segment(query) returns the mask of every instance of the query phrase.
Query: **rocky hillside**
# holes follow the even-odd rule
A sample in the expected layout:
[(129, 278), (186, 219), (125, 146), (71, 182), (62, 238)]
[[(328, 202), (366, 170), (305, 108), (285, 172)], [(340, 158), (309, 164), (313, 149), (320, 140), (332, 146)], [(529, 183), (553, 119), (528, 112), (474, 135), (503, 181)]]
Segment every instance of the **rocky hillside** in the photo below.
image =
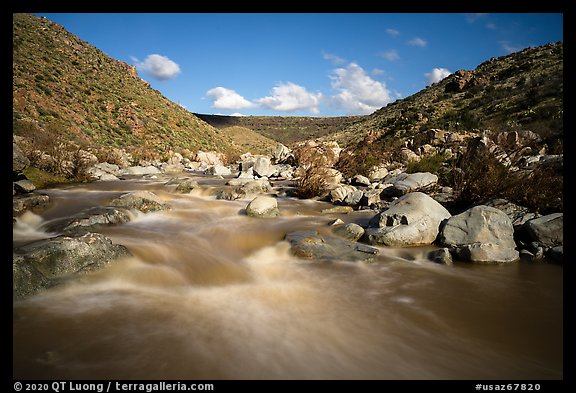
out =
[(98, 49), (74, 36), (61, 26), (46, 19), (26, 14), (13, 14), (13, 119), (14, 135), (38, 139), (38, 134), (49, 135), (44, 141), (57, 139), (73, 141), (84, 146), (94, 145), (130, 149), (145, 148), (163, 153), (172, 150), (215, 150), (227, 153), (238, 153), (239, 149), (225, 133), (209, 125), (175, 103), (169, 100), (138, 76), (135, 67), (111, 58)]
[(349, 126), (346, 130), (324, 139), (336, 140), (342, 146), (373, 144), (382, 147), (392, 140), (409, 140), (428, 130), (435, 129), (460, 133), (488, 130), (499, 133), (511, 131), (529, 130), (538, 134), (551, 153), (557, 154), (562, 152), (563, 127), (563, 44), (557, 43), (527, 49), (505, 56), (488, 60), (481, 64), (474, 71), (461, 70), (409, 97), (394, 102), (368, 116), (364, 121)]
[(365, 120), (367, 116), (316, 117), (288, 116), (228, 116), (218, 115), (196, 114), (199, 118), (217, 128), (222, 129), (233, 126), (237, 126), (249, 129), (276, 141), (286, 145), (290, 145), (296, 142), (323, 137), (329, 138), (334, 134), (340, 132), (353, 125), (361, 122)]

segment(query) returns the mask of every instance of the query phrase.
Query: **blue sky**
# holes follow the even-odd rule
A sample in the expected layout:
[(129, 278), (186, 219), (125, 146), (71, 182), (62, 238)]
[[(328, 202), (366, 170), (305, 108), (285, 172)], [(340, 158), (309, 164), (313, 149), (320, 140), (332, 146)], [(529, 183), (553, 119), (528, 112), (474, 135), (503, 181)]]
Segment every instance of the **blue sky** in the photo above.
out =
[(334, 116), (368, 114), (399, 98), (410, 96), (428, 85), (460, 69), (472, 70), (484, 61), (530, 47), (563, 40), (563, 15), (558, 13), (506, 13), (484, 14), (458, 13), (332, 13), (254, 13), (114, 14), (67, 13), (63, 14), (38, 14), (64, 26), (67, 30), (114, 58), (136, 66), (140, 76), (168, 98), (195, 113), (280, 116)]

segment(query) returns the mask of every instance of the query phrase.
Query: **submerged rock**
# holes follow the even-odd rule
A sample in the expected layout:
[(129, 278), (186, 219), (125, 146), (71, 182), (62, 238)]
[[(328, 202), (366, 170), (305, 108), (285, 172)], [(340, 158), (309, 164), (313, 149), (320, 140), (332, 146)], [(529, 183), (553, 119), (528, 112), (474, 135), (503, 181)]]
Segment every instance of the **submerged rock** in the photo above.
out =
[(319, 235), (318, 231), (310, 230), (305, 230), (288, 233), (285, 238), (291, 245), (291, 251), (295, 256), (306, 259), (349, 261), (372, 261), (379, 251), (378, 249), (359, 243), (336, 236)]
[(33, 192), (33, 193), (22, 195), (17, 195), (13, 196), (13, 216), (18, 216), (22, 214), (27, 210), (36, 211), (42, 210), (49, 206), (49, 196), (44, 194)]
[(73, 216), (51, 222), (47, 227), (48, 232), (63, 232), (86, 231), (90, 231), (101, 226), (105, 226), (125, 223), (131, 220), (132, 216), (128, 209), (113, 207), (103, 207), (99, 206), (90, 208), (89, 208)]
[(364, 235), (365, 231), (363, 227), (354, 223), (350, 223), (339, 227), (334, 230), (334, 233), (343, 238), (352, 241), (357, 241)]

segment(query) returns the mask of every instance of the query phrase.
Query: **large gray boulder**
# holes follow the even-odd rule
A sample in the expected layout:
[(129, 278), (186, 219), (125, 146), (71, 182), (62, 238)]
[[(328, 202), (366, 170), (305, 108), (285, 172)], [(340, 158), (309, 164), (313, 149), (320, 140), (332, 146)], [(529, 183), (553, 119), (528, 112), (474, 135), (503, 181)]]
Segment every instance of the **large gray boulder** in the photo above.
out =
[(268, 196), (257, 196), (248, 204), (246, 208), (246, 212), (248, 216), (261, 218), (270, 217), (275, 217), (279, 215), (279, 210), (276, 198)]
[(276, 164), (288, 164), (292, 165), (295, 163), (295, 159), (294, 155), (290, 149), (284, 145), (280, 143), (279, 142), (276, 146), (275, 151), (273, 157)]
[(445, 220), (451, 217), (450, 213), (441, 205), (426, 194), (419, 192), (413, 192), (405, 195), (392, 202), (386, 210), (373, 217), (366, 232), (367, 240), (372, 244), (380, 244), (399, 247), (427, 245), (433, 243), (438, 236), (440, 224)]
[(332, 203), (343, 203), (349, 193), (351, 193), (357, 191), (356, 187), (349, 185), (341, 185), (331, 190), (329, 195)]
[(227, 176), (232, 174), (231, 170), (227, 167), (222, 165), (214, 165), (205, 170), (205, 174), (217, 176)]
[(254, 163), (253, 170), (254, 174), (260, 177), (269, 177), (273, 175), (276, 171), (275, 166), (271, 164), (271, 159), (266, 156), (258, 157)]
[(121, 245), (113, 244), (111, 240), (103, 235), (95, 233), (87, 233), (80, 236), (60, 236), (31, 243), (14, 250), (13, 257), (13, 299), (17, 300), (33, 295), (45, 289), (61, 283), (62, 281), (80, 273), (85, 273), (103, 268), (116, 259), (130, 255), (128, 249)]
[(551, 248), (559, 245), (563, 245), (563, 213), (554, 213), (527, 221), (524, 225), (524, 229), (533, 241), (538, 242), (542, 247)]
[(385, 189), (384, 193), (388, 196), (400, 196), (411, 192), (427, 190), (436, 185), (438, 181), (438, 176), (428, 172), (419, 172), (410, 174), (402, 173), (396, 176), (388, 177), (384, 178), (384, 182), (391, 183), (394, 185)]
[(480, 205), (471, 208), (460, 214), (453, 216), (447, 220), (440, 233), (439, 242), (443, 245), (448, 246), (459, 259), (470, 262), (487, 263), (514, 262), (519, 259), (519, 252), (515, 250), (516, 245), (513, 237), (514, 231), (511, 219), (501, 210), (487, 206)]

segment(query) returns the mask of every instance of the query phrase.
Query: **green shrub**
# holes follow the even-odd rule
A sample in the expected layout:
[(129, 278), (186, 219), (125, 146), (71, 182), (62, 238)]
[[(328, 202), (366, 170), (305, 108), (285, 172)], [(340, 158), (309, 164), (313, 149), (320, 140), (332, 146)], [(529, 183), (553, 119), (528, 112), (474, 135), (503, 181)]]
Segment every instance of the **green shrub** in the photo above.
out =
[(406, 172), (409, 173), (424, 172), (428, 172), (436, 174), (439, 172), (447, 158), (445, 154), (434, 154), (434, 155), (423, 157), (418, 161), (410, 161), (407, 165)]
[(495, 156), (487, 150), (478, 152), (467, 149), (463, 156), (457, 161), (452, 169), (448, 178), (448, 185), (452, 186), (457, 195), (456, 204), (466, 206), (495, 198), (503, 198), (519, 205), (527, 207), (531, 210), (542, 214), (563, 211), (563, 173), (557, 173), (553, 168), (545, 166), (538, 167), (533, 170), (512, 171), (497, 160)]

